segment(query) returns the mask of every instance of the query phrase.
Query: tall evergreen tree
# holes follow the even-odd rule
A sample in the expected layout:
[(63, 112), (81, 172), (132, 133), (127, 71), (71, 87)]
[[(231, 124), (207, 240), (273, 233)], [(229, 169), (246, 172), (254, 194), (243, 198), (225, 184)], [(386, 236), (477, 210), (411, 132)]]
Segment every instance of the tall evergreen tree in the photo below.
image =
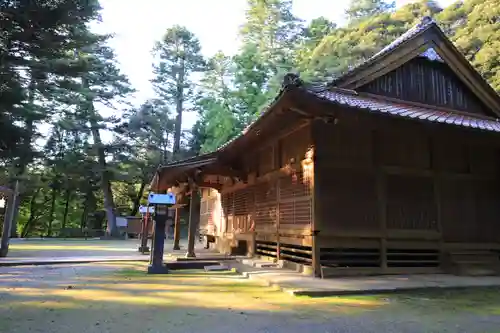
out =
[(184, 110), (188, 105), (192, 106), (195, 97), (192, 79), (192, 74), (204, 70), (204, 62), (199, 41), (193, 34), (184, 27), (175, 26), (167, 30), (162, 40), (157, 42), (153, 51), (157, 61), (154, 65), (154, 71), (155, 77), (152, 82), (159, 98), (161, 98), (176, 109), (175, 133), (173, 147), (173, 153), (175, 159), (180, 152), (181, 142), (182, 115)]
[(347, 18), (350, 23), (358, 23), (363, 20), (380, 14), (385, 13), (395, 8), (395, 1), (387, 2), (384, 0), (350, 0), (348, 7), (345, 12)]

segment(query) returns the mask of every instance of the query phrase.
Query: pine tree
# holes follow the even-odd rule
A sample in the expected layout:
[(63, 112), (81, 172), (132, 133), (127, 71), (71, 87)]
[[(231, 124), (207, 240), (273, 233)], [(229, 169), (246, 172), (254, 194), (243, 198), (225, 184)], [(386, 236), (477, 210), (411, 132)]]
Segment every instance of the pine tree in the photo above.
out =
[(389, 11), (395, 9), (395, 1), (389, 3), (383, 0), (350, 0), (348, 7), (345, 12), (348, 20), (351, 24), (355, 24), (365, 19), (373, 17)]
[(204, 61), (200, 52), (201, 48), (198, 39), (189, 31), (185, 27), (175, 26), (167, 30), (162, 40), (157, 42), (153, 51), (157, 61), (154, 65), (154, 71), (155, 77), (152, 82), (159, 98), (163, 99), (167, 103), (175, 108), (176, 112), (175, 131), (173, 146), (173, 151), (174, 159), (178, 157), (181, 147), (181, 139), (182, 117), (185, 108), (193, 105), (195, 95), (192, 80), (192, 74), (203, 71), (204, 67)]

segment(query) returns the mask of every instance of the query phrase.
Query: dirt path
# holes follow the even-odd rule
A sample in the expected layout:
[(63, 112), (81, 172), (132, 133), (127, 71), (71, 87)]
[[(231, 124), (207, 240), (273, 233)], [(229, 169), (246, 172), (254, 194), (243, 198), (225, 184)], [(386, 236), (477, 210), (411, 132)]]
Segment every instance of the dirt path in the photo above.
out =
[(385, 297), (342, 297), (315, 299), (293, 297), (279, 291), (250, 282), (235, 275), (208, 274), (196, 272), (187, 272), (163, 276), (148, 276), (144, 274), (144, 264), (124, 263), (64, 266), (12, 267), (0, 268), (0, 332), (19, 333), (33, 332), (76, 333), (105, 332), (127, 333), (148, 332), (219, 332), (223, 333), (270, 332), (442, 332), (500, 332), (500, 291), (490, 289), (472, 293), (447, 293), (428, 295), (413, 295)]
[[(138, 250), (140, 241), (136, 239), (107, 241), (101, 240), (67, 239), (69, 240), (59, 239), (35, 240), (19, 240), (13, 239), (10, 244), (8, 257), (5, 259), (30, 258), (70, 257), (128, 256), (133, 255), (139, 255)], [(171, 251), (173, 241), (169, 240), (165, 242), (165, 248), (166, 252)], [(183, 240), (182, 246), (186, 242)]]

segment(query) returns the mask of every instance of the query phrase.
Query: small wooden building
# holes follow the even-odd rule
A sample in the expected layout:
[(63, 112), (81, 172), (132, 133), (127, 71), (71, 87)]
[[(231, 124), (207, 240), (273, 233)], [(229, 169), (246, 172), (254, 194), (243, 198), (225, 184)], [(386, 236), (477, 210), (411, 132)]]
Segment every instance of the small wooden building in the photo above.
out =
[(483, 273), (499, 272), (500, 262), (500, 97), (476, 71), (431, 19), (425, 18), (420, 23), (367, 61), (325, 85), (309, 85), (290, 73), (285, 78), (282, 90), (271, 105), (242, 134), (213, 153), (161, 167), (152, 183), (154, 190), (164, 190), (173, 186), (184, 189), (187, 182), (202, 189), (201, 222), (204, 229), (216, 238), (216, 247), (223, 252), (241, 251), (282, 260), (286, 263), (310, 267), (315, 276), (433, 272), (461, 272), (472, 267)]

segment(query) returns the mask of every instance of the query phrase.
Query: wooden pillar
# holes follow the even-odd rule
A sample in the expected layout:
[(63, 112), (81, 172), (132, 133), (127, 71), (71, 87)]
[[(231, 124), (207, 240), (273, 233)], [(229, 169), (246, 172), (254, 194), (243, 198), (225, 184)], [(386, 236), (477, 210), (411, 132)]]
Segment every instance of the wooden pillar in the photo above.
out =
[(189, 218), (188, 243), (188, 249), (185, 257), (196, 257), (194, 250), (195, 243), (196, 233), (200, 220), (201, 197), (197, 185), (191, 189), (191, 196)]
[(317, 141), (314, 135), (315, 131), (315, 124), (313, 123), (311, 136), (314, 146), (307, 151), (304, 159), (301, 163), (304, 179), (307, 179), (310, 187), (311, 193), (312, 219), (311, 223), (312, 255), (312, 269), (314, 277), (322, 277), (321, 262), (320, 257), (321, 251), (320, 247), (319, 236), (321, 229), (322, 215), (320, 188), (321, 184), (320, 180), (320, 172), (318, 172), (316, 156), (316, 152), (315, 152)]
[(280, 199), (279, 178), (274, 185), (276, 190), (276, 215), (275, 213), (276, 221), (276, 262), (279, 262), (280, 258)]
[(181, 209), (176, 207), (175, 212), (174, 232), (174, 239), (173, 246), (173, 250), (180, 250), (180, 231), (181, 227), (180, 222)]

